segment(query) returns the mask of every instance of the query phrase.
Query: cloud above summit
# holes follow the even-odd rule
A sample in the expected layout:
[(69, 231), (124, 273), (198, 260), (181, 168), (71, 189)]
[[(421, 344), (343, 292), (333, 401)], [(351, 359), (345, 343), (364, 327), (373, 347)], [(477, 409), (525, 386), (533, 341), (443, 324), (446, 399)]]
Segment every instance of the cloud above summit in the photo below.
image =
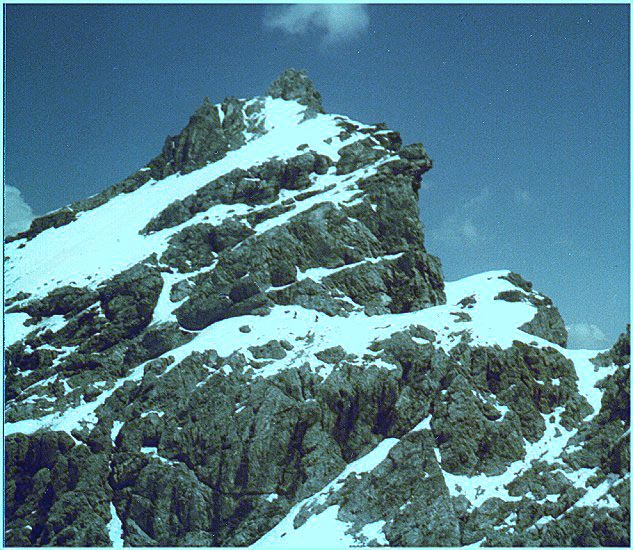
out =
[(19, 189), (10, 185), (4, 185), (5, 206), (4, 217), (4, 229), (5, 235), (14, 235), (21, 231), (27, 230), (34, 216), (31, 207), (25, 202)]
[(339, 43), (357, 36), (367, 30), (369, 25), (369, 15), (367, 6), (358, 4), (302, 4), (271, 8), (267, 14), (264, 21), (265, 26), (271, 29), (281, 30), (289, 34), (297, 35), (304, 34), (315, 30), (320, 33), (324, 33), (323, 39), (327, 43)]

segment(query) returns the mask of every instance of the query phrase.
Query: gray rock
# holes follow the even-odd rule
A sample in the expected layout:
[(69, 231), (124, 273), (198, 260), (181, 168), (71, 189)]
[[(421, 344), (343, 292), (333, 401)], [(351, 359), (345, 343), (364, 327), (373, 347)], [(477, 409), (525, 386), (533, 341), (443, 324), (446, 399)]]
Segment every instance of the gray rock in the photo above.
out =
[(545, 339), (564, 347), (566, 346), (568, 334), (563, 320), (557, 308), (553, 306), (551, 299), (547, 297), (538, 297), (532, 290), (532, 283), (527, 281), (517, 274), (512, 272), (507, 276), (502, 277), (522, 290), (501, 291), (495, 298), (496, 299), (511, 302), (529, 302), (537, 308), (537, 312), (532, 320), (524, 324), (520, 328), (525, 332)]
[(371, 138), (366, 139), (355, 142), (342, 148), (338, 152), (340, 157), (336, 164), (336, 174), (343, 175), (364, 167), (373, 163), (385, 155), (386, 151), (379, 147), (376, 141)]
[(531, 282), (527, 281), (520, 275), (511, 271), (507, 276), (500, 277), (503, 279), (507, 280), (513, 284), (513, 285), (518, 287), (528, 293), (532, 291), (533, 286)]
[(310, 174), (324, 174), (332, 163), (331, 159), (311, 151), (284, 161), (272, 160), (245, 170), (238, 168), (212, 181), (198, 189), (195, 193), (182, 200), (176, 200), (156, 216), (141, 230), (141, 234), (149, 234), (182, 224), (197, 214), (219, 204), (228, 204), (245, 203), (251, 205), (267, 204), (277, 200), (280, 189), (302, 189), (311, 186)]
[[(433, 453), (434, 444), (432, 435), (427, 432), (418, 432), (405, 437), (390, 453), (389, 460), (382, 463), (369, 477), (368, 482), (359, 488), (356, 498), (342, 508), (342, 513), (355, 504), (374, 521), (384, 519), (386, 514), (393, 519), (383, 528), (390, 546), (458, 546), (460, 541), (459, 526), (443, 476)], [(408, 487), (404, 492), (401, 487)], [(362, 499), (366, 502), (361, 505)]]
[(85, 309), (94, 303), (99, 299), (98, 293), (90, 289), (71, 286), (62, 286), (51, 291), (45, 298), (28, 301), (24, 304), (17, 304), (7, 309), (7, 313), (20, 312), (28, 313), (32, 318), (39, 319), (56, 315), (66, 315), (76, 313)]
[(60, 227), (69, 223), (76, 219), (76, 213), (72, 207), (65, 207), (40, 217), (35, 218), (31, 223), (29, 229), (12, 236), (8, 236), (4, 241), (8, 243), (22, 239), (30, 240), (45, 230), (52, 228)]
[(99, 290), (100, 301), (106, 318), (117, 327), (122, 327), (126, 335), (135, 335), (148, 325), (152, 318), (152, 314), (163, 286), (163, 281), (158, 269), (145, 263), (140, 263), (114, 277), (102, 285)]
[(314, 87), (304, 70), (287, 69), (276, 79), (266, 92), (266, 95), (276, 98), (281, 98), (285, 100), (295, 100), (302, 104), (319, 113), (324, 113), (321, 101), (321, 95)]
[(326, 363), (335, 364), (340, 362), (344, 360), (347, 354), (342, 346), (335, 346), (315, 353), (315, 356), (320, 360)]
[(276, 340), (272, 340), (264, 345), (260, 346), (250, 346), (248, 349), (256, 359), (264, 358), (277, 359), (281, 359), (285, 358), (287, 354), (286, 351), (280, 342)]
[(529, 334), (535, 335), (557, 344), (562, 347), (566, 347), (568, 334), (563, 320), (557, 308), (552, 305), (547, 306), (539, 305), (535, 317), (530, 321), (519, 328)]

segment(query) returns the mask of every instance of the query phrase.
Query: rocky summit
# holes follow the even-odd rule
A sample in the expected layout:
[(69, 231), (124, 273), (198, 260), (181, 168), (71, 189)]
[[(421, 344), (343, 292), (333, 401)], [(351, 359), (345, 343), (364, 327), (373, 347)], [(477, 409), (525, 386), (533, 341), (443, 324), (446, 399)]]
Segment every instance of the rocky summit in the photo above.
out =
[(630, 546), (630, 338), (628, 328), (611, 350), (569, 350), (564, 322), (552, 302), (516, 273), (497, 270), (446, 283), (438, 259), (425, 250), (417, 190), (432, 162), (421, 143), (403, 145), (400, 135), (383, 124), (365, 124), (324, 112), (321, 97), (303, 71), (288, 70), (260, 98), (204, 101), (178, 135), (168, 137), (160, 154), (124, 180), (99, 194), (34, 220), (30, 228), (5, 242), (5, 544), (9, 546), (289, 546)]

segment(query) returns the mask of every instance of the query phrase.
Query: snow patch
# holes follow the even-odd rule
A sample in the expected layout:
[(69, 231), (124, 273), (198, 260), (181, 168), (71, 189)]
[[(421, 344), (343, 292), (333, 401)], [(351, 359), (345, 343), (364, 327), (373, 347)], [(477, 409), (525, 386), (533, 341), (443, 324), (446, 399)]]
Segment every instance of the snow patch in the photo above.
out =
[(429, 415), (423, 419), (419, 424), (414, 427), (411, 431), (414, 432), (425, 430), (431, 430), (431, 423), (432, 417), (433, 416)]
[(388, 453), (399, 440), (392, 437), (384, 440), (370, 452), (357, 460), (347, 465), (343, 472), (316, 494), (303, 500), (294, 506), (283, 520), (274, 528), (252, 545), (253, 548), (270, 546), (275, 547), (309, 547), (348, 546), (358, 544), (353, 536), (345, 533), (352, 525), (337, 519), (339, 506), (331, 506), (322, 512), (312, 516), (298, 529), (294, 529), (294, 520), (301, 510), (319, 504), (324, 504), (327, 500), (328, 495), (339, 490), (350, 475), (357, 475), (371, 471), (386, 458)]
[(41, 429), (48, 429), (52, 431), (63, 431), (71, 435), (72, 430), (79, 429), (85, 425), (93, 427), (98, 421), (95, 411), (119, 388), (128, 380), (136, 381), (140, 380), (144, 371), (144, 363), (134, 369), (128, 376), (118, 380), (111, 389), (103, 392), (92, 402), (82, 402), (79, 406), (71, 408), (35, 419), (27, 419), (11, 423), (5, 423), (5, 437), (14, 433), (31, 434)]
[(123, 548), (124, 544), (123, 531), (123, 526), (115, 507), (111, 501), (110, 505), (111, 519), (108, 525), (109, 538), (113, 548)]
[(373, 541), (378, 544), (386, 546), (388, 545), (388, 541), (383, 531), (386, 522), (381, 520), (364, 525), (359, 534), (366, 537), (368, 543)]
[(115, 444), (115, 440), (124, 424), (124, 422), (120, 421), (114, 421), (112, 426), (111, 435), (111, 440), (113, 445)]

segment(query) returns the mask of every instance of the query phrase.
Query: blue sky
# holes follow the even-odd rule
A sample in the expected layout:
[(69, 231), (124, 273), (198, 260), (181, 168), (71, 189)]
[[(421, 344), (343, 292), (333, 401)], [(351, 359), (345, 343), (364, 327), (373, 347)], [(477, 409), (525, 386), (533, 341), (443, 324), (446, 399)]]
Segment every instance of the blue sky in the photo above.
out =
[[(72, 6), (10, 5), (6, 7), (6, 122), (5, 183), (18, 189), (37, 215), (90, 195), (124, 178), (159, 152), (166, 135), (177, 133), (205, 95), (218, 102), (226, 96), (248, 97), (261, 94), (283, 68), (305, 68), (323, 95), (325, 109), (366, 122), (385, 121), (408, 142), (422, 141), (435, 162), (421, 192), (421, 217), (426, 229), (428, 249), (441, 257), (447, 280), (490, 269), (509, 268), (522, 274), (556, 302), (573, 334), (572, 344), (607, 348), (629, 320), (629, 117), (629, 9), (627, 5), (380, 5), (335, 7), (236, 5)], [(17, 190), (11, 189), (4, 195), (14, 212), (24, 212)]]

